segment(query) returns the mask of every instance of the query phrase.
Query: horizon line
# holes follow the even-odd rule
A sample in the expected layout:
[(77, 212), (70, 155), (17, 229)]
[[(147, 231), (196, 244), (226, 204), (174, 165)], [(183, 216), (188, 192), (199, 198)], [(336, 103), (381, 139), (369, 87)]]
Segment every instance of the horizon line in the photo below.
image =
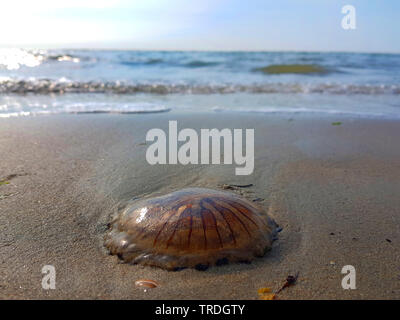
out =
[(150, 52), (154, 51), (167, 52), (247, 52), (251, 53), (274, 52), (278, 53), (279, 52), (307, 53), (344, 53), (367, 54), (400, 54), (400, 51), (364, 51), (342, 50), (315, 50), (293, 49), (248, 49), (250, 50), (242, 49), (168, 49), (164, 48), (164, 49), (159, 48), (155, 49), (143, 48), (133, 48), (123, 47), (119, 48), (105, 47), (104, 48), (98, 47), (91, 47), (93, 48), (85, 47), (71, 46), (71, 47), (33, 46), (27, 46), (23, 45), (19, 46), (6, 46), (0, 45), (0, 49), (14, 49), (37, 50), (63, 50), (96, 51), (135, 51)]

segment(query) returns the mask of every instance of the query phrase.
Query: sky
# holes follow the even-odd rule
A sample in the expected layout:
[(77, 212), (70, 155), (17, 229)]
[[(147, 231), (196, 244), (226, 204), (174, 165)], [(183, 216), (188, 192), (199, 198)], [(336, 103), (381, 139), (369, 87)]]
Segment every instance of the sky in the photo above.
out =
[[(156, 50), (267, 50), (382, 52), (400, 52), (400, 1), (395, 0), (235, 0), (35, 0), (1, 0), (0, 5), (0, 47), (63, 48), (141, 49)], [(343, 5), (352, 4), (356, 10), (356, 30), (344, 30), (341, 25)]]

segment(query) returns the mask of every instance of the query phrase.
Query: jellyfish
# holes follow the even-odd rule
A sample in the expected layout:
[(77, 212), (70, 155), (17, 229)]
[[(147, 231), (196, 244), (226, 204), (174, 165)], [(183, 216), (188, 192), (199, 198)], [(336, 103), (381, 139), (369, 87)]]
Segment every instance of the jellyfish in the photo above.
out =
[(255, 257), (262, 257), (271, 247), (277, 232), (277, 225), (274, 220), (265, 213), (263, 209), (239, 195), (224, 191), (202, 188), (186, 188), (162, 196), (130, 202), (117, 216), (110, 225), (110, 229), (105, 238), (105, 245), (111, 254), (116, 255), (125, 262), (158, 267), (170, 270), (179, 270), (185, 268), (195, 268), (199, 270), (204, 270), (211, 266), (240, 262), (250, 263)]

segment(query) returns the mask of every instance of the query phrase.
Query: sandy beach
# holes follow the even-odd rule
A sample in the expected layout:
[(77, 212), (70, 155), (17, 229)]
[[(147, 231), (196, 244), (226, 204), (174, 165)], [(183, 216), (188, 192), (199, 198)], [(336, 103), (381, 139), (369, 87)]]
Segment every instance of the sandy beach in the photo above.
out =
[[(59, 115), (0, 119), (0, 180), (7, 183), (0, 184), (0, 299), (259, 299), (257, 289), (264, 287), (278, 290), (288, 275), (300, 272), (297, 283), (279, 294), (278, 299), (400, 299), (400, 211), (400, 126), (398, 121), (365, 119), (344, 117), (289, 116), (260, 114), (200, 113), (169, 112), (164, 114), (134, 115), (91, 114), (87, 115)], [(127, 200), (168, 193), (186, 187), (204, 187), (218, 189), (223, 184), (250, 184), (254, 186), (234, 191), (264, 207), (283, 229), (267, 255), (248, 264), (232, 264), (201, 271), (190, 269), (172, 272), (156, 268), (125, 264), (109, 254), (103, 245), (103, 239), (112, 216)], [(234, 165), (149, 165), (146, 161), (145, 133), (152, 128), (168, 129), (168, 120), (177, 120), (179, 128), (255, 128), (255, 171), (250, 176), (234, 176)], [(341, 269), (344, 265), (353, 265), (357, 273), (357, 290), (343, 290)], [(56, 290), (44, 290), (41, 285), (43, 265), (53, 265), (56, 269)], [(159, 287), (146, 291), (134, 285), (137, 279), (151, 279), (160, 283)]]

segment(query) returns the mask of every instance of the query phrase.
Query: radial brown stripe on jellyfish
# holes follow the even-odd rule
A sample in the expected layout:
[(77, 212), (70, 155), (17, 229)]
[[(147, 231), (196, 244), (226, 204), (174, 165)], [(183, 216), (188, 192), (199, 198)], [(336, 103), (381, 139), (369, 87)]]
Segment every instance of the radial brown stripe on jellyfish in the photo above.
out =
[(183, 209), (177, 212), (176, 215), (180, 216), (179, 217), (175, 224), (175, 225), (172, 231), (171, 235), (166, 244), (166, 245), (167, 250), (169, 246), (172, 241), (175, 234), (178, 228), (181, 223), (183, 214), (188, 211), (190, 211), (191, 210), (184, 206), (182, 206)]
[(116, 254), (127, 263), (155, 266), (171, 270), (193, 267), (203, 270), (209, 266), (230, 262), (251, 261), (257, 256), (261, 256), (271, 247), (276, 235), (277, 224), (265, 212), (262, 208), (257, 207), (238, 195), (223, 191), (201, 188), (187, 188), (159, 197), (130, 202), (125, 210), (111, 223), (111, 227), (105, 238), (105, 244), (112, 254)]
[[(215, 215), (217, 215), (217, 217), (222, 217), (221, 221), (224, 221), (229, 231), (229, 233), (225, 233), (226, 237), (225, 235), (225, 242), (229, 244), (229, 243), (233, 242), (234, 245), (236, 245), (236, 239), (234, 230), (232, 226), (233, 226), (233, 223), (231, 217), (224, 212), (220, 210), (217, 210), (213, 204), (212, 204), (210, 199), (205, 199), (204, 201), (213, 208)], [(226, 236), (229, 236), (228, 239)]]
[(213, 225), (219, 241), (220, 247), (223, 248), (223, 243), (220, 232), (217, 222), (216, 213), (217, 213), (215, 208), (208, 204), (206, 200), (205, 199), (200, 203), (202, 210), (208, 210), (209, 214), (210, 213), (213, 223)]
[(161, 217), (162, 218), (161, 221), (163, 220), (166, 220), (165, 221), (159, 229), (153, 242), (153, 247), (156, 246), (157, 241), (159, 237), (163, 231), (166, 226), (167, 226), (169, 221), (172, 217), (176, 215), (176, 212), (174, 211), (168, 211), (167, 213), (168, 217), (165, 219), (165, 216)]
[(246, 225), (239, 216), (240, 216), (240, 212), (226, 202), (225, 204), (223, 200), (218, 201), (218, 203), (211, 200), (212, 201), (210, 201), (219, 212), (223, 212), (224, 214), (228, 214), (232, 216), (239, 224), (249, 236), (250, 238), (251, 236), (251, 235), (247, 226)]
[(254, 220), (261, 220), (259, 219), (253, 219), (258, 217), (252, 215), (252, 211), (257, 209), (252, 207), (252, 204), (248, 202), (246, 203), (241, 199), (236, 199), (233, 203), (231, 199), (222, 199), (221, 204), (226, 206), (231, 210), (233, 209), (234, 212), (244, 217), (256, 226), (258, 226), (257, 222)]
[(257, 206), (256, 208), (252, 203), (246, 202), (248, 203), (244, 203), (244, 202), (240, 200), (235, 203), (235, 207), (238, 212), (239, 212), (255, 225), (257, 228), (260, 224), (264, 226), (268, 226), (268, 221), (261, 216), (259, 216), (255, 217), (252, 213), (253, 210), (257, 210)]
[(194, 216), (190, 215), (190, 224), (188, 236), (188, 243), (187, 247), (190, 248), (190, 243), (192, 232), (193, 221), (193, 217)]
[(200, 201), (202, 220), (204, 224), (206, 243), (207, 247), (204, 248), (211, 250), (215, 250), (219, 249), (223, 247), (223, 240), (221, 236), (220, 230), (217, 223), (217, 219), (215, 215), (216, 213), (215, 208), (208, 205), (205, 199)]

